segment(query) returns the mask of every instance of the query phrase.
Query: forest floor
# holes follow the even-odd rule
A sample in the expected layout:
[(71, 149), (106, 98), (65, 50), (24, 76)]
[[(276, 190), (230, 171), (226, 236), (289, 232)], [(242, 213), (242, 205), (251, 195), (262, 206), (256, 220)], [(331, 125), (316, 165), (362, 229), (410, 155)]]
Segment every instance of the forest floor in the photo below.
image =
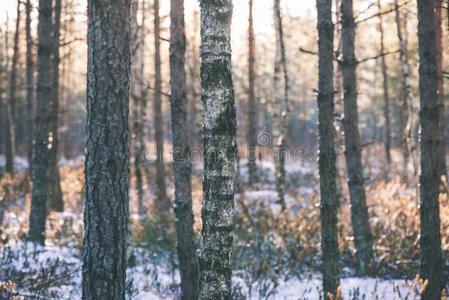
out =
[[(235, 299), (320, 299), (320, 255), (319, 188), (316, 164), (313, 160), (287, 164), (287, 208), (284, 212), (276, 201), (273, 164), (268, 161), (258, 162), (259, 184), (250, 188), (248, 184), (248, 172), (246, 163), (243, 159), (240, 163), (240, 175), (241, 191), (236, 196), (236, 214), (234, 246), (234, 269), (233, 282)], [(65, 213), (50, 212), (47, 227), (46, 247), (36, 246), (22, 239), (27, 231), (30, 202), (30, 185), (26, 170), (26, 161), (18, 157), (16, 164), (19, 171), (14, 178), (4, 177), (0, 180), (0, 222), (0, 299), (13, 295), (20, 299), (81, 299), (81, 254), (83, 219), (83, 157), (71, 160), (61, 160), (60, 167), (65, 206)], [(416, 183), (416, 178), (410, 173), (406, 185), (398, 170), (401, 164), (397, 158), (391, 168), (385, 168), (382, 161), (376, 161), (375, 155), (370, 158), (371, 165), (364, 166), (368, 177), (366, 189), (376, 256), (378, 278), (356, 278), (354, 250), (344, 172), (340, 172), (342, 190), (341, 205), (339, 216), (339, 240), (342, 272), (341, 291), (344, 299), (419, 299), (420, 282), (416, 275), (419, 270), (419, 220)], [(179, 292), (179, 279), (175, 247), (174, 216), (170, 213), (150, 213), (144, 217), (135, 214), (136, 200), (133, 184), (130, 192), (131, 212), (131, 233), (128, 276), (128, 291), (130, 299), (175, 299)], [(201, 225), (201, 165), (194, 165), (193, 184), (193, 195), (195, 219), (195, 228), (199, 238)], [(446, 196), (441, 197), (441, 226), (443, 250), (447, 258), (449, 248), (449, 202)], [(167, 179), (169, 194), (173, 195), (173, 184), (170, 163), (167, 161)], [(145, 187), (150, 212), (153, 186), (150, 181)], [(149, 178), (154, 178), (154, 169), (149, 167)], [(344, 164), (339, 164), (339, 170), (344, 170)], [(445, 273), (449, 272), (449, 267), (446, 263)]]

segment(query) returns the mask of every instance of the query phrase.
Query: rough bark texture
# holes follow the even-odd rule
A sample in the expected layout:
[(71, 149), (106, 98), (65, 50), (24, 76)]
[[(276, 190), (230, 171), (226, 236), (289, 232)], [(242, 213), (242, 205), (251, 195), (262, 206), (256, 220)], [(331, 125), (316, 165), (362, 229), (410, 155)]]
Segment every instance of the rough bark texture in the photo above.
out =
[(6, 160), (5, 171), (10, 174), (14, 174), (15, 139), (16, 141), (15, 137), (16, 129), (15, 131), (16, 119), (16, 106), (17, 98), (16, 100), (17, 82), (17, 69), (19, 53), (19, 35), (21, 14), (20, 11), (20, 1), (18, 0), (17, 3), (17, 8), (16, 23), (13, 44), (13, 54), (12, 58), (9, 82), (9, 100), (7, 104), (7, 131)]
[(192, 208), (192, 194), (190, 149), (189, 128), (187, 122), (186, 74), (185, 66), (186, 48), (185, 23), (184, 20), (184, 0), (171, 0), (171, 9), (170, 14), (171, 20), (170, 33), (171, 31), (170, 46), (170, 65), (171, 87), (170, 99), (171, 105), (171, 114), (173, 138), (173, 152), (175, 188), (175, 201), (174, 210), (176, 217), (177, 249), (180, 265), (182, 299), (197, 299), (199, 287), (198, 278), (198, 260), (195, 243), (195, 235), (193, 227), (194, 219)]
[(444, 287), (443, 270), (444, 263), (442, 255), (440, 229), (439, 206), (439, 194), (440, 166), (444, 158), (440, 155), (439, 148), (442, 141), (439, 132), (439, 117), (438, 82), (437, 59), (434, 5), (434, 0), (418, 0), (418, 17), (419, 55), (420, 61), (419, 70), (421, 137), (421, 163), (420, 186), (420, 211), (421, 233), (420, 239), (421, 253), (421, 261), (420, 276), (428, 281), (428, 285), (422, 296), (422, 300), (441, 299), (441, 292)]
[(384, 107), (383, 111), (384, 113), (385, 125), (385, 129), (384, 146), (387, 163), (390, 164), (391, 162), (391, 131), (390, 108), (390, 100), (388, 86), (388, 80), (389, 82), (387, 67), (385, 52), (384, 29), (383, 25), (383, 21), (381, 1), (378, 0), (379, 22), (380, 41), (381, 59), (381, 63), (383, 82), (383, 89)]
[(357, 62), (354, 51), (355, 43), (355, 24), (353, 14), (353, 4), (352, 0), (342, 0), (341, 4), (342, 24), (342, 64), (344, 96), (344, 118), (343, 122), (345, 135), (345, 152), (348, 176), (348, 182), (351, 206), (351, 218), (355, 244), (358, 273), (361, 275), (366, 275), (372, 273), (373, 267), (373, 257), (372, 236), (369, 224), (368, 212), (364, 187), (364, 179), (361, 155), (361, 148), (360, 137), (358, 127), (357, 88), (357, 81), (356, 72)]
[(85, 168), (86, 180), (86, 198), (84, 218), (83, 274), (83, 300), (103, 299), (125, 299), (125, 282), (128, 214), (129, 166), (129, 140), (128, 117), (130, 70), (130, 0), (89, 0), (88, 5), (88, 73), (87, 96), (87, 148)]
[(165, 211), (169, 209), (169, 203), (166, 192), (165, 173), (165, 168), (163, 159), (164, 149), (164, 137), (163, 120), (161, 107), (162, 103), (161, 84), (161, 72), (160, 29), (159, 0), (154, 0), (154, 29), (155, 51), (155, 76), (154, 111), (154, 118), (156, 149), (157, 153), (156, 168), (156, 176), (157, 196), (155, 206), (157, 211)]
[(33, 127), (34, 105), (34, 72), (33, 49), (33, 40), (31, 32), (31, 15), (32, 9), (31, 0), (26, 0), (26, 85), (27, 83), (26, 92), (27, 114), (27, 146), (29, 166), (29, 171), (31, 176), (31, 171), (32, 167), (31, 165), (32, 159), (33, 131), (34, 125)]
[[(285, 183), (285, 173), (286, 139), (288, 131), (288, 93), (289, 89), (288, 74), (286, 62), (286, 58), (284, 40), (282, 20), (280, 4), (280, 0), (273, 0), (274, 23), (276, 40), (276, 50), (274, 72), (274, 90), (276, 95), (273, 105), (273, 123), (274, 157), (276, 170), (275, 174), (276, 180), (276, 188), (278, 196), (278, 201), (285, 210), (285, 201), (284, 197)], [(281, 88), (281, 81), (283, 84), (283, 88)], [(283, 76), (281, 78), (281, 71)]]
[(53, 83), (52, 86), (51, 111), (51, 129), (50, 133), (51, 139), (49, 144), (50, 158), (49, 164), (48, 207), (49, 211), (56, 211), (60, 212), (64, 211), (64, 204), (60, 181), (60, 177), (58, 163), (59, 133), (58, 135), (59, 103), (59, 80), (60, 50), (60, 39), (61, 17), (61, 13), (62, 7), (61, 0), (55, 0), (54, 13), (52, 56), (52, 74), (51, 74)]
[(447, 150), (446, 139), (446, 131), (445, 133), (446, 124), (445, 122), (446, 110), (444, 88), (443, 60), (444, 51), (443, 50), (443, 27), (442, 29), (443, 1), (441, 0), (437, 0), (435, 1), (436, 35), (437, 62), (438, 80), (438, 91), (439, 107), (440, 111), (439, 116), (439, 133), (443, 142), (441, 143), (439, 148), (439, 152), (443, 159), (440, 166), (440, 176), (447, 176), (447, 167), (446, 154)]
[(204, 197), (202, 213), (203, 226), (202, 231), (202, 246), (200, 258), (200, 294), (199, 299), (231, 299), (232, 252), (233, 232), (235, 162), (236, 150), (236, 113), (234, 103), (234, 94), (231, 67), (231, 38), (232, 0), (202, 0), (200, 4), (201, 10), (201, 62), (202, 95), (204, 122), (204, 170), (203, 193)]
[(32, 165), (32, 200), (29, 225), (29, 238), (34, 241), (44, 245), (45, 239), (45, 227), (47, 215), (48, 181), (48, 170), (50, 157), (50, 153), (48, 149), (49, 139), (49, 133), (51, 129), (51, 110), (49, 102), (52, 96), (52, 88), (51, 67), (52, 39), (52, 0), (39, 0), (38, 43), (37, 80), (36, 102), (36, 113), (34, 127), (34, 135)]
[(257, 116), (258, 110), (256, 102), (255, 89), (255, 39), (253, 19), (253, 0), (249, 0), (249, 16), (248, 39), (248, 91), (249, 95), (248, 104), (248, 130), (247, 134), (248, 144), (248, 158), (249, 180), (249, 184), (252, 185), (258, 181), (256, 162), (257, 144), (257, 132), (258, 120)]
[(401, 14), (398, 0), (395, 0), (394, 4), (395, 10), (395, 18), (400, 51), (400, 63), (402, 75), (402, 91), (400, 103), (401, 109), (400, 120), (401, 130), (401, 145), (404, 158), (404, 175), (407, 176), (407, 171), (411, 152), (409, 139), (411, 134), (410, 110), (411, 93), (410, 78), (410, 69), (407, 51), (407, 44), (402, 32)]
[(318, 39), (319, 53), (319, 83), (318, 92), (319, 130), (319, 157), (320, 191), (321, 198), (320, 205), (321, 231), (322, 240), (321, 245), (323, 259), (322, 264), (324, 299), (333, 299), (336, 297), (339, 284), (339, 264), (338, 260), (339, 256), (337, 233), (337, 220), (338, 202), (336, 182), (336, 175), (335, 130), (333, 125), (334, 113), (334, 72), (333, 68), (334, 54), (333, 48), (334, 30), (332, 18), (332, 0), (317, 0), (318, 25), (319, 41)]

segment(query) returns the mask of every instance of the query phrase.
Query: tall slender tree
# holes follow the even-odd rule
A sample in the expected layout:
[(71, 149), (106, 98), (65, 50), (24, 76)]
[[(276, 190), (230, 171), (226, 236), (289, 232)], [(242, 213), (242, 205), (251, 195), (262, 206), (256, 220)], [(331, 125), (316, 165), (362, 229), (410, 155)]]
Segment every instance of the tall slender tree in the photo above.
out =
[(201, 75), (202, 87), (201, 92), (203, 105), (204, 125), (204, 174), (203, 189), (204, 199), (202, 213), (202, 246), (200, 258), (200, 292), (199, 299), (231, 299), (232, 252), (233, 232), (234, 200), (234, 185), (236, 153), (236, 113), (234, 103), (234, 95), (231, 66), (231, 24), (233, 7), (232, 1), (224, 0), (201, 0)]
[(26, 0), (26, 25), (25, 29), (26, 33), (26, 92), (27, 114), (27, 146), (29, 166), (29, 171), (31, 176), (32, 149), (33, 136), (33, 132), (34, 100), (34, 71), (33, 48), (33, 39), (31, 31), (31, 25), (32, 21), (31, 17), (32, 9), (31, 0)]
[[(289, 82), (286, 58), (281, 10), (280, 5), (280, 0), (273, 0), (273, 8), (274, 22), (276, 41), (276, 50), (274, 70), (274, 83), (275, 99), (273, 105), (273, 116), (275, 123), (273, 127), (274, 155), (276, 172), (276, 188), (278, 196), (278, 201), (285, 209), (285, 200), (284, 195), (285, 191), (285, 166), (286, 152), (285, 154), (286, 139), (288, 131), (288, 121), (289, 103), (288, 105)], [(282, 81), (283, 87), (280, 86)]]
[(87, 147), (85, 168), (86, 184), (86, 198), (84, 219), (85, 225), (82, 272), (83, 276), (83, 289), (82, 296), (84, 300), (103, 299), (125, 299), (126, 288), (125, 284), (128, 230), (129, 201), (128, 197), (129, 183), (129, 139), (128, 116), (131, 54), (130, 49), (131, 40), (130, 31), (130, 0), (88, 0), (88, 61), (87, 84)]
[(334, 113), (334, 72), (333, 68), (334, 54), (333, 46), (334, 34), (334, 27), (332, 17), (332, 0), (316, 0), (317, 12), (319, 40), (318, 39), (319, 55), (319, 83), (318, 92), (319, 130), (319, 157), (320, 191), (321, 199), (320, 203), (321, 233), (322, 240), (321, 245), (323, 260), (322, 259), (323, 285), (324, 299), (333, 299), (337, 296), (337, 292), (339, 284), (339, 270), (338, 261), (339, 255), (337, 233), (337, 220), (338, 202), (336, 182), (336, 173), (335, 130), (333, 125)]
[(380, 41), (381, 61), (382, 75), (383, 79), (382, 84), (383, 90), (384, 106), (383, 113), (384, 111), (385, 127), (384, 147), (387, 163), (390, 164), (391, 162), (391, 130), (390, 107), (390, 99), (388, 87), (388, 80), (389, 82), (387, 67), (385, 52), (385, 35), (384, 30), (382, 8), (380, 0), (376, 3), (378, 4), (379, 25)]
[(174, 209), (176, 217), (177, 248), (180, 264), (182, 299), (197, 299), (199, 287), (198, 282), (198, 259), (196, 254), (195, 239), (195, 235), (193, 227), (194, 219), (192, 208), (192, 194), (190, 149), (189, 128), (187, 122), (186, 71), (185, 69), (186, 43), (184, 15), (184, 0), (171, 0), (171, 8), (170, 12), (171, 22), (170, 30), (171, 34), (170, 41), (170, 73), (171, 79), (170, 83), (171, 87), (170, 99), (171, 105), (171, 115), (173, 138), (173, 150), (175, 189), (175, 202)]
[(407, 43), (404, 37), (402, 27), (402, 18), (399, 4), (399, 0), (395, 0), (394, 4), (397, 35), (399, 43), (400, 65), (401, 66), (402, 80), (401, 109), (400, 117), (401, 133), (401, 144), (404, 160), (404, 173), (406, 176), (411, 152), (410, 140), (411, 130), (410, 113), (411, 97), (410, 74), (410, 68), (407, 47)]
[(351, 218), (356, 250), (357, 268), (358, 273), (362, 275), (370, 274), (373, 269), (373, 256), (372, 235), (369, 223), (368, 211), (364, 186), (364, 179), (361, 154), (361, 146), (358, 125), (357, 90), (357, 82), (356, 69), (358, 63), (355, 56), (355, 23), (353, 13), (353, 0), (342, 0), (341, 4), (342, 44), (342, 59), (341, 63), (343, 78), (344, 100), (344, 118), (343, 122), (345, 137), (345, 152), (348, 177), (348, 182), (351, 206)]
[(47, 213), (48, 183), (49, 183), (48, 172), (50, 157), (50, 153), (48, 149), (49, 139), (49, 134), (51, 130), (51, 108), (49, 102), (52, 96), (51, 60), (53, 44), (52, 33), (52, 0), (39, 0), (38, 35), (37, 87), (36, 94), (36, 112), (34, 126), (34, 136), (32, 166), (32, 200), (29, 225), (29, 238), (33, 241), (42, 244), (45, 242), (45, 228)]
[(155, 0), (153, 5), (154, 9), (154, 22), (155, 62), (154, 66), (155, 70), (154, 106), (154, 118), (156, 149), (157, 154), (156, 161), (156, 176), (157, 196), (155, 206), (158, 211), (163, 211), (169, 209), (169, 204), (166, 191), (164, 157), (163, 159), (164, 149), (164, 132), (162, 110), (162, 98), (161, 65), (160, 25), (159, 6), (159, 0)]
[(62, 212), (64, 209), (64, 205), (62, 191), (60, 181), (60, 175), (58, 165), (59, 133), (58, 135), (59, 113), (59, 97), (60, 93), (59, 88), (59, 84), (60, 48), (60, 39), (61, 17), (62, 5), (61, 0), (55, 0), (53, 25), (52, 64), (51, 70), (52, 82), (52, 94), (51, 101), (50, 140), (49, 148), (50, 154), (49, 168), (48, 197), (48, 210)]
[(257, 180), (256, 153), (257, 151), (257, 135), (258, 117), (257, 119), (258, 110), (256, 101), (255, 88), (255, 38), (253, 16), (253, 0), (249, 0), (248, 37), (248, 91), (249, 95), (248, 102), (248, 130), (247, 134), (248, 144), (248, 157), (249, 179), (250, 185), (256, 184)]
[(19, 55), (19, 39), (20, 27), (21, 13), (20, 9), (21, 3), (19, 0), (17, 2), (17, 8), (16, 21), (13, 44), (13, 54), (11, 64), (10, 76), (9, 81), (9, 98), (7, 106), (7, 132), (6, 159), (6, 163), (5, 170), (7, 173), (14, 174), (14, 158), (15, 154), (16, 134), (15, 125), (16, 127), (16, 104), (17, 100), (16, 96), (17, 88), (17, 70)]
[(441, 299), (441, 293), (444, 288), (443, 268), (444, 264), (441, 247), (439, 208), (439, 195), (440, 167), (444, 159), (439, 150), (440, 144), (444, 142), (438, 129), (440, 120), (438, 117), (440, 113), (438, 94), (438, 77), (436, 39), (436, 31), (435, 4), (434, 0), (418, 0), (418, 23), (419, 57), (420, 61), (419, 66), (420, 111), (421, 133), (420, 139), (421, 149), (420, 199), (420, 210), (421, 232), (420, 238), (421, 254), (421, 263), (420, 274), (421, 278), (428, 280), (428, 284), (422, 295), (422, 300)]

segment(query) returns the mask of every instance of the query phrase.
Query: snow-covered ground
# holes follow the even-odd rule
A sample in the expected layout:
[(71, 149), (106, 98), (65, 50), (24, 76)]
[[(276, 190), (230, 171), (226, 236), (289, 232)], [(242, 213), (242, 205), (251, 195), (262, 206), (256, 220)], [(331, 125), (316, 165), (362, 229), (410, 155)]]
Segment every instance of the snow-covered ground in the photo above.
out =
[[(68, 299), (72, 300), (81, 299), (81, 270), (80, 251), (75, 248), (48, 246), (43, 247), (21, 241), (12, 241), (0, 249), (0, 262), (2, 266), (0, 277), (2, 281), (11, 280), (17, 284), (15, 292), (20, 296), (33, 298), (39, 296), (45, 299)], [(152, 263), (152, 255), (145, 249), (132, 249), (130, 253), (135, 259), (134, 266), (129, 268), (127, 275), (130, 283), (129, 299), (147, 300), (168, 299), (176, 299), (176, 295), (179, 291), (179, 274), (168, 265), (156, 265)], [(247, 299), (304, 299), (320, 299), (321, 283), (319, 275), (309, 275), (302, 278), (292, 278), (288, 280), (280, 280), (275, 287), (259, 286), (255, 284), (250, 288), (245, 283), (241, 276), (243, 271), (236, 272), (233, 279), (234, 287), (238, 293)], [(418, 288), (413, 281), (397, 280), (385, 280), (369, 278), (343, 278), (341, 282), (341, 290), (344, 299), (414, 299), (418, 294)]]

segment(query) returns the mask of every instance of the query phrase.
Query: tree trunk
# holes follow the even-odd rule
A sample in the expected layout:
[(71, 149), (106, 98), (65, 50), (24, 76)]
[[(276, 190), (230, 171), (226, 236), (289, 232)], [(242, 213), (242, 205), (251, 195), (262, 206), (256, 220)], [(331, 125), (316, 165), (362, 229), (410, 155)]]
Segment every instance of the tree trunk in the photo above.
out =
[(50, 151), (48, 193), (48, 207), (49, 211), (55, 211), (60, 212), (64, 211), (64, 205), (62, 192), (60, 182), (60, 177), (58, 165), (58, 157), (59, 137), (58, 130), (59, 108), (59, 80), (60, 50), (60, 38), (61, 16), (62, 5), (60, 0), (55, 0), (54, 13), (53, 33), (52, 64), (52, 80), (53, 82), (52, 87), (51, 110), (51, 129), (50, 134), (51, 138), (50, 145)]
[(31, 176), (32, 162), (32, 146), (33, 142), (34, 102), (34, 72), (33, 49), (33, 40), (31, 30), (31, 17), (32, 9), (31, 0), (26, 0), (26, 79), (27, 85), (26, 92), (27, 114), (27, 145), (29, 168), (29, 172)]
[(50, 157), (50, 152), (48, 148), (49, 138), (49, 134), (51, 130), (51, 107), (49, 102), (52, 96), (51, 58), (53, 44), (52, 33), (52, 0), (39, 0), (38, 47), (37, 77), (36, 106), (36, 113), (35, 117), (32, 167), (32, 200), (29, 225), (29, 238), (33, 241), (42, 244), (45, 242), (45, 227), (47, 215), (47, 203), (49, 178), (48, 173)]
[(255, 89), (255, 39), (253, 19), (253, 0), (249, 0), (249, 16), (248, 39), (248, 85), (249, 89), (248, 112), (248, 137), (247, 135), (248, 143), (248, 159), (249, 179), (249, 183), (252, 187), (258, 180), (256, 162), (257, 144), (257, 132), (258, 120), (257, 116), (258, 110), (256, 102)]
[(202, 231), (202, 249), (200, 259), (200, 294), (199, 299), (231, 299), (232, 252), (233, 234), (234, 199), (234, 188), (236, 145), (236, 116), (231, 66), (231, 39), (232, 1), (201, 0), (200, 4), (201, 10), (201, 53), (202, 61), (201, 65), (202, 95), (204, 118), (204, 182), (203, 186), (204, 198), (202, 213), (203, 226)]
[(17, 98), (16, 100), (17, 82), (17, 67), (19, 55), (19, 35), (21, 14), (20, 11), (20, 1), (18, 0), (17, 3), (17, 7), (16, 24), (14, 36), (13, 47), (13, 55), (11, 65), (9, 85), (9, 101), (7, 105), (7, 134), (6, 157), (6, 162), (5, 171), (10, 174), (14, 174), (14, 164), (16, 132), (15, 128), (16, 122), (16, 106)]
[(142, 13), (142, 23), (139, 31), (137, 19), (138, 17), (139, 1), (134, 1), (132, 5), (132, 22), (131, 27), (133, 39), (132, 80), (131, 88), (132, 92), (133, 107), (132, 114), (134, 138), (134, 172), (136, 180), (137, 204), (139, 214), (141, 215), (145, 214), (144, 199), (143, 178), (142, 169), (143, 141), (143, 127), (142, 123), (143, 105), (144, 98), (146, 95), (146, 88), (144, 87), (144, 36), (143, 29), (145, 25), (145, 11), (144, 2), (143, 0), (141, 9)]
[(443, 269), (444, 264), (441, 247), (439, 208), (439, 187), (441, 166), (443, 159), (439, 150), (442, 141), (439, 129), (439, 120), (438, 80), (436, 38), (435, 25), (434, 0), (418, 0), (418, 19), (419, 55), (419, 75), (421, 135), (421, 164), (420, 187), (420, 211), (421, 233), (420, 239), (421, 253), (421, 263), (420, 274), (421, 278), (428, 280), (428, 285), (422, 296), (422, 300), (441, 299), (441, 293), (444, 288)]
[(390, 108), (390, 100), (388, 88), (388, 80), (389, 82), (385, 53), (385, 46), (384, 37), (383, 20), (382, 13), (381, 4), (380, 0), (378, 0), (379, 20), (380, 43), (381, 55), (381, 64), (383, 80), (383, 90), (384, 106), (383, 113), (384, 111), (385, 127), (384, 148), (385, 150), (386, 160), (388, 164), (391, 164), (391, 131)]
[(156, 177), (157, 195), (155, 207), (158, 212), (169, 210), (169, 201), (167, 197), (165, 180), (164, 151), (164, 128), (161, 105), (162, 105), (162, 96), (161, 92), (162, 88), (161, 79), (161, 62), (160, 39), (160, 27), (159, 4), (159, 0), (154, 0), (154, 29), (155, 51), (155, 80), (154, 103), (155, 136), (157, 156), (156, 161), (156, 170), (157, 172)]
[(88, 72), (87, 95), (87, 146), (85, 171), (86, 175), (85, 226), (83, 253), (83, 299), (125, 299), (126, 289), (125, 279), (129, 205), (128, 201), (129, 179), (129, 139), (128, 116), (131, 53), (130, 48), (131, 41), (130, 30), (130, 0), (106, 0), (102, 1), (90, 0), (88, 4)]
[(440, 145), (440, 154), (443, 158), (440, 166), (440, 176), (447, 176), (447, 171), (446, 152), (447, 148), (446, 143), (446, 134), (445, 130), (446, 122), (445, 123), (446, 110), (444, 88), (443, 60), (443, 30), (442, 26), (443, 4), (443, 0), (436, 0), (435, 5), (436, 30), (437, 60), (438, 82), (438, 91), (439, 107), (440, 111), (439, 116), (439, 132), (443, 141)]
[(193, 227), (194, 219), (192, 208), (192, 194), (190, 149), (189, 130), (187, 122), (186, 74), (185, 66), (186, 44), (184, 13), (184, 0), (171, 0), (171, 6), (170, 18), (171, 16), (170, 61), (171, 91), (170, 95), (172, 128), (173, 136), (173, 152), (175, 188), (175, 202), (174, 209), (176, 218), (177, 247), (180, 267), (182, 299), (197, 299), (199, 286), (198, 283), (198, 259), (196, 254), (195, 239), (195, 235)]
[(402, 26), (400, 9), (398, 0), (395, 0), (395, 17), (397, 32), (398, 39), (400, 48), (400, 61), (402, 76), (401, 112), (400, 119), (401, 131), (401, 142), (402, 150), (404, 158), (404, 176), (408, 173), (407, 169), (408, 169), (409, 160), (411, 152), (410, 149), (409, 140), (411, 133), (410, 111), (411, 92), (410, 79), (410, 69), (408, 56), (407, 49), (407, 44), (403, 36), (402, 31)]
[(320, 189), (321, 199), (320, 203), (321, 223), (321, 234), (322, 238), (321, 247), (323, 259), (322, 263), (324, 299), (332, 299), (336, 298), (339, 284), (339, 257), (337, 233), (337, 222), (338, 202), (336, 182), (336, 175), (335, 130), (333, 125), (334, 115), (334, 72), (333, 68), (334, 54), (333, 46), (334, 32), (334, 28), (332, 18), (332, 0), (317, 0), (318, 25), (319, 39), (318, 43), (319, 49), (319, 85), (318, 92), (319, 128), (319, 159)]
[(342, 61), (341, 61), (343, 77), (344, 101), (344, 118), (343, 122), (345, 135), (345, 150), (351, 206), (351, 218), (356, 250), (357, 267), (358, 274), (363, 275), (371, 274), (373, 270), (373, 257), (372, 236), (369, 224), (368, 212), (364, 187), (364, 179), (361, 155), (361, 146), (358, 125), (356, 68), (357, 62), (354, 51), (355, 45), (355, 24), (353, 14), (353, 4), (352, 0), (342, 0), (341, 4), (342, 22)]
[[(276, 173), (276, 188), (278, 196), (278, 201), (284, 209), (286, 205), (284, 196), (285, 190), (285, 178), (286, 138), (288, 130), (288, 95), (289, 87), (284, 40), (280, 3), (280, 0), (273, 0), (274, 21), (276, 40), (276, 50), (274, 74), (274, 91), (276, 95), (273, 112), (274, 126), (273, 130), (274, 150), (274, 154)], [(283, 81), (284, 87), (280, 89), (280, 84)], [(283, 76), (281, 79), (281, 72), (283, 72)], [(279, 88), (282, 92), (284, 93), (278, 92)]]

